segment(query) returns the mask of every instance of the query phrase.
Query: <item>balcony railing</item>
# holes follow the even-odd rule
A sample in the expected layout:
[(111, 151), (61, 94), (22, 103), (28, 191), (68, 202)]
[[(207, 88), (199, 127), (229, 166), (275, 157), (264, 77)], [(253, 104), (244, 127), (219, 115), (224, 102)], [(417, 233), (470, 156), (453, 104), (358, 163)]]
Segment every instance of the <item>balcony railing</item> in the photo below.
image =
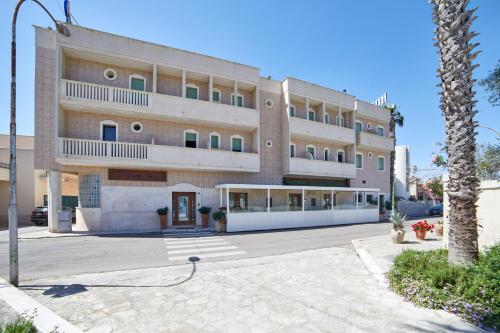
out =
[(302, 158), (297, 158), (289, 158), (288, 174), (292, 175), (315, 176), (349, 178), (355, 178), (356, 174), (355, 164), (351, 163), (341, 163), (333, 161), (313, 160)]
[(334, 142), (342, 144), (354, 144), (355, 140), (354, 131), (353, 129), (338, 126), (331, 124), (327, 124), (300, 118), (290, 117), (289, 122), (290, 134), (309, 138), (316, 141), (323, 141)]
[(358, 148), (374, 149), (380, 151), (394, 151), (394, 141), (391, 137), (382, 136), (365, 132), (359, 132), (355, 134)]
[(83, 165), (124, 167), (131, 166), (135, 167), (158, 168), (195, 169), (248, 172), (258, 172), (260, 168), (260, 159), (258, 153), (246, 153), (227, 151), (159, 145), (79, 139), (67, 138), (59, 138), (57, 159), (60, 164)]
[(149, 107), (151, 106), (151, 93), (147, 92), (120, 88), (76, 81), (66, 80), (61, 80), (62, 90), (63, 97), (99, 101), (136, 106)]
[(389, 111), (382, 107), (366, 102), (360, 100), (356, 100), (356, 111), (358, 115), (362, 117), (380, 121), (387, 123), (390, 121), (390, 115)]

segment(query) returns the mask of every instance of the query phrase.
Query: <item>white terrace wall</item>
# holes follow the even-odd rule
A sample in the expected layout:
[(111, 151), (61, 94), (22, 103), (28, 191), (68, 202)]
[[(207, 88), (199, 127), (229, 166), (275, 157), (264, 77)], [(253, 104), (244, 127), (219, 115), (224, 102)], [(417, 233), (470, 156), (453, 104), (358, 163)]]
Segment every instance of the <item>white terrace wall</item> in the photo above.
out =
[[(490, 180), (492, 181), (481, 181), (479, 197), (477, 203), (477, 216), (478, 220), (479, 248), (484, 250), (484, 247), (488, 247), (500, 242), (500, 181)], [(443, 176), (444, 191), (443, 204), (444, 235), (445, 247), (448, 243), (449, 204), (447, 190), (448, 175)]]

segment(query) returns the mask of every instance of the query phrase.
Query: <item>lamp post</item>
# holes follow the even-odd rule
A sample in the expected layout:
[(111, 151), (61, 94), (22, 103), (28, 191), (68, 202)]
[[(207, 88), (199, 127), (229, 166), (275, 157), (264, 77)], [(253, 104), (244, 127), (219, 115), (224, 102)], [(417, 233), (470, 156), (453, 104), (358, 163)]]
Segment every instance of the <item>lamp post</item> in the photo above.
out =
[[(16, 188), (17, 184), (16, 147), (16, 27), (17, 17), (20, 7), (27, 0), (19, 0), (16, 5), (14, 10), (12, 22), (11, 57), (11, 83), (10, 136), (10, 152), (9, 175), (9, 204), (8, 208), (9, 230), (9, 255), (10, 283), (17, 286), (19, 282), (18, 271), (18, 232), (17, 209)], [(46, 8), (46, 7), (37, 0), (30, 0), (37, 4), (48, 14), (55, 25), (58, 32), (68, 37), (70, 33), (69, 29), (62, 23), (57, 21)]]

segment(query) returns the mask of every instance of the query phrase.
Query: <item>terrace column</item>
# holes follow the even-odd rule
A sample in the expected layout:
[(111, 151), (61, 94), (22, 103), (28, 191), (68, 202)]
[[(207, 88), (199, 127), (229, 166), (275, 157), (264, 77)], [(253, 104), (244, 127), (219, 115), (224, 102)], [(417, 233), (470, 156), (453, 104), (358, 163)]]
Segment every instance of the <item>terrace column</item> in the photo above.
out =
[(153, 76), (152, 81), (153, 79), (152, 86), (152, 92), (155, 93), (157, 92), (157, 65), (155, 64), (153, 64)]
[(237, 106), (238, 102), (237, 104), (238, 87), (238, 83), (235, 79), (233, 89), (234, 101), (231, 101), (231, 103), (235, 106)]
[(303, 188), (302, 193), (302, 211), (306, 210), (305, 209), (305, 191)]
[(259, 88), (257, 85), (255, 88), (255, 109), (258, 110), (260, 109), (260, 103)]
[(306, 97), (305, 100), (305, 116), (308, 121), (309, 118), (309, 98)]
[(220, 191), (219, 195), (220, 193), (220, 201), (219, 208), (222, 207), (223, 207), (223, 190), (222, 188), (218, 189), (220, 190), (219, 193)]
[(325, 121), (326, 107), (325, 102), (322, 102), (321, 107), (321, 122), (326, 123)]
[(182, 97), (186, 98), (186, 71), (184, 70), (182, 70)]
[(48, 224), (49, 232), (53, 232), (55, 233), (59, 232), (59, 218), (58, 213), (61, 208), (62, 204), (61, 191), (61, 176), (59, 171), (53, 170), (49, 170), (47, 175), (48, 197)]
[(331, 193), (330, 202), (331, 206), (331, 210), (333, 210), (334, 202), (334, 192), (332, 189)]
[(356, 205), (356, 209), (358, 209), (358, 204), (359, 202), (358, 197), (359, 193), (360, 192), (356, 191), (356, 195), (355, 199)]
[(270, 190), (268, 187), (267, 192), (267, 212), (270, 212), (270, 197), (271, 199)]
[(228, 214), (230, 212), (229, 207), (229, 189), (230, 188), (226, 187), (226, 210)]
[(342, 111), (340, 106), (339, 105), (338, 112), (338, 124), (336, 125), (341, 126), (342, 122), (341, 120), (342, 118)]
[(208, 90), (209, 97), (209, 101), (212, 102), (213, 102), (213, 77), (211, 74), (209, 77), (209, 82), (208, 86), (209, 92)]

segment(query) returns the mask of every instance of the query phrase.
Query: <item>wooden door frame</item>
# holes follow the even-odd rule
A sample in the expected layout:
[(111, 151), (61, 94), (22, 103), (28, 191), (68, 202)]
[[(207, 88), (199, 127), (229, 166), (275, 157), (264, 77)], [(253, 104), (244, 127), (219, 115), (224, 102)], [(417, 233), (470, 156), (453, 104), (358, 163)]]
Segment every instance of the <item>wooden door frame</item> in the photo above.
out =
[[(196, 192), (172, 192), (172, 225), (177, 226), (183, 226), (183, 225), (187, 226), (196, 225)], [(188, 196), (188, 208), (189, 220), (185, 222), (178, 220), (178, 197), (184, 195)]]

